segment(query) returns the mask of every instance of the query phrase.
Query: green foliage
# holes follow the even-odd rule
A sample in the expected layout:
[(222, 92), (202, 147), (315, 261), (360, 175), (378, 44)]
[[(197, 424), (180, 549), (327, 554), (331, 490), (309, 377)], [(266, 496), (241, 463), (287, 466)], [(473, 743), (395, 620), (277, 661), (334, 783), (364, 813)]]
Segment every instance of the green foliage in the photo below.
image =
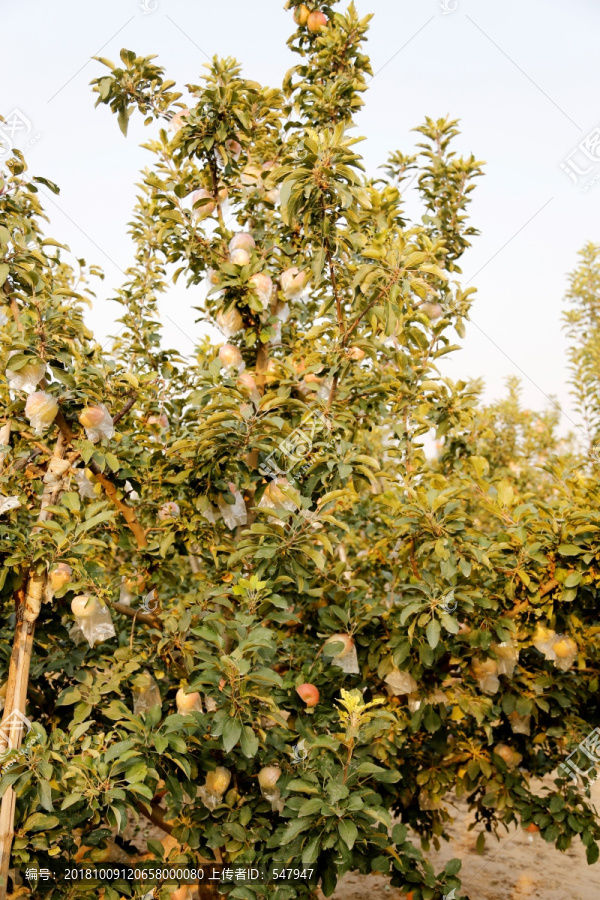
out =
[[(464, 332), (474, 294), (451, 280), (475, 231), (465, 216), (480, 162), (456, 156), (457, 122), (425, 120), (416, 154), (392, 153), (379, 178), (367, 177), (349, 130), (371, 69), (361, 49), (369, 21), (322, 4), (329, 23), (317, 34), (300, 24), (289, 45), (303, 58), (278, 91), (244, 79), (235, 60), (215, 60), (184, 102), (150, 58), (122, 50), (122, 66), (94, 81), (94, 90), (125, 127), (135, 109), (160, 126), (146, 143), (154, 162), (143, 174), (131, 229), (136, 254), (118, 296), (121, 325), (110, 352), (102, 351), (84, 325), (82, 305), (93, 298), (88, 279), (98, 274), (43, 234), (37, 188), (19, 155), (12, 159), (0, 202), (3, 373), (43, 361), (46, 375), (39, 387), (59, 401), (60, 415), (37, 436), (25, 416), (26, 394), (0, 381), (6, 427), (0, 477), (3, 493), (21, 503), (0, 519), (2, 670), (5, 674), (27, 574), (71, 566), (71, 581), (45, 593), (36, 627), (27, 713), (40, 740), (1, 768), (0, 793), (12, 785), (17, 796), (13, 868), (70, 859), (130, 859), (196, 865), (201, 861), (314, 867), (327, 897), (347, 870), (384, 872), (419, 900), (431, 900), (460, 887), (458, 859), (437, 874), (421, 853), (446, 838), (452, 796), (467, 800), (481, 837), (514, 823), (538, 825), (545, 840), (565, 851), (578, 835), (595, 862), (600, 829), (588, 798), (556, 771), (559, 763), (598, 723), (598, 652), (596, 598), (600, 577), (598, 482), (569, 440), (557, 438), (557, 415), (522, 410), (516, 381), (503, 401), (483, 406), (480, 385), (443, 379), (437, 365)], [(597, 248), (588, 248), (570, 294), (579, 309), (570, 315), (573, 365), (581, 402), (595, 439), (597, 427)], [(188, 361), (162, 345), (156, 298), (183, 277), (202, 321), (221, 325), (243, 364), (229, 365), (207, 339)], [(116, 635), (93, 644), (74, 641), (71, 600), (82, 593), (97, 597), (111, 612)], [(539, 650), (539, 625), (575, 640), (576, 654), (567, 669)], [(116, 420), (114, 436), (96, 441), (79, 423), (83, 408), (101, 402)], [(38, 522), (55, 440), (68, 443), (62, 486)], [(310, 886), (235, 886), (231, 897), (314, 897)], [(414, 170), (424, 217), (413, 224), (404, 217), (402, 188)], [(230, 783), (208, 803), (205, 778), (222, 766), (230, 772)], [(278, 767), (277, 800), (265, 798), (257, 776), (265, 766)], [(239, 231), (251, 232), (255, 245), (237, 263), (228, 245)], [(162, 823), (172, 838), (145, 840), (142, 819)], [(296, 691), (304, 683), (317, 687), (320, 701), (309, 707)], [(194, 710), (178, 708), (178, 691), (200, 693)], [(428, 433), (438, 441), (437, 458), (428, 460), (422, 445)], [(68, 894), (40, 883), (41, 894), (55, 899)], [(132, 841), (114, 849), (127, 824)]]

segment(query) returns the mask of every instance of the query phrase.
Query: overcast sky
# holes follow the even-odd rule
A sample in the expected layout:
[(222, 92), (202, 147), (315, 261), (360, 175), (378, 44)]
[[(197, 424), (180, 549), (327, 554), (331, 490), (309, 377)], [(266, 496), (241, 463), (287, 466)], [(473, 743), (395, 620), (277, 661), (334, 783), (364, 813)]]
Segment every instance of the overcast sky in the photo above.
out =
[[(370, 173), (394, 150), (412, 151), (417, 136), (410, 132), (427, 116), (450, 115), (461, 119), (460, 150), (486, 161), (485, 178), (480, 178), (470, 215), (481, 233), (463, 260), (464, 281), (479, 288), (463, 347), (446, 366), (450, 377), (484, 377), (487, 398), (501, 397), (505, 378), (514, 372), (522, 377), (526, 404), (539, 409), (554, 395), (564, 410), (564, 430), (578, 420), (571, 406), (561, 317), (567, 274), (576, 265), (577, 252), (588, 239), (600, 243), (600, 141), (598, 38), (600, 31), (600, 3), (592, 0), (356, 0), (359, 14), (375, 13), (367, 46), (375, 72), (356, 131), (369, 139), (360, 146)], [(52, 236), (69, 244), (74, 253), (102, 266), (107, 276), (88, 321), (100, 339), (110, 335), (119, 307), (107, 301), (132, 258), (127, 231), (139, 169), (151, 162), (150, 154), (139, 146), (156, 126), (145, 129), (136, 115), (126, 140), (106, 107), (95, 109), (89, 81), (104, 69), (90, 57), (98, 54), (116, 61), (123, 46), (142, 54), (154, 53), (178, 85), (197, 81), (203, 65), (213, 54), (236, 56), (248, 77), (277, 87), (296, 58), (284, 43), (295, 26), (280, 0), (104, 0), (99, 4), (77, 0), (23, 0), (9, 5), (4, 1), (0, 72), (0, 112), (6, 117), (16, 109), (24, 124), (15, 144), (26, 149), (31, 171), (59, 183), (62, 194), (47, 201)], [(188, 353), (199, 330), (194, 320), (198, 296), (179, 288), (163, 303), (166, 343)], [(561, 163), (575, 172), (570, 178)]]

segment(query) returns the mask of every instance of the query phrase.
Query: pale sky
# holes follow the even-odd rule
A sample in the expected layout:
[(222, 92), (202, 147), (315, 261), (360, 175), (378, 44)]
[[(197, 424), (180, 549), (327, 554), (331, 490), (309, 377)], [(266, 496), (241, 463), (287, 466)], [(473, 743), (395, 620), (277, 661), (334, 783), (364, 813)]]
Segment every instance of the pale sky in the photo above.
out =
[[(546, 395), (555, 395), (565, 411), (562, 427), (567, 430), (577, 418), (571, 407), (561, 316), (567, 273), (575, 267), (577, 252), (588, 239), (600, 243), (600, 144), (594, 144), (594, 129), (600, 128), (598, 50), (600, 4), (592, 0), (356, 0), (359, 14), (375, 13), (367, 46), (375, 73), (355, 130), (369, 139), (359, 147), (372, 174), (392, 150), (412, 151), (417, 136), (410, 131), (427, 116), (450, 115), (461, 120), (460, 150), (487, 162), (471, 208), (472, 222), (483, 232), (463, 259), (464, 280), (479, 289), (465, 341), (444, 370), (453, 378), (484, 377), (487, 398), (501, 397), (506, 376), (520, 374), (527, 405), (539, 408), (548, 403)], [(9, 4), (5, 1), (2, 13), (4, 39), (0, 59), (0, 112), (6, 117), (16, 108), (27, 121), (15, 144), (26, 151), (32, 174), (46, 176), (60, 185), (61, 195), (45, 202), (52, 221), (48, 232), (107, 273), (87, 321), (101, 340), (111, 333), (120, 307), (107, 301), (133, 257), (127, 232), (139, 169), (151, 162), (151, 155), (139, 146), (157, 126), (142, 128), (140, 116), (134, 115), (127, 140), (122, 137), (115, 118), (104, 105), (96, 110), (89, 82), (105, 69), (90, 57), (101, 55), (116, 62), (122, 46), (144, 55), (154, 53), (178, 86), (197, 81), (208, 56), (235, 55), (247, 77), (277, 87), (296, 59), (284, 43), (295, 27), (281, 0), (104, 0), (99, 4), (77, 0), (30, 0)], [(200, 327), (194, 323), (200, 288), (186, 292), (180, 286), (163, 301), (165, 343), (188, 354)], [(589, 174), (575, 184), (560, 167), (567, 160)], [(576, 148), (590, 135), (588, 156)], [(599, 180), (586, 191), (583, 186), (596, 175)]]

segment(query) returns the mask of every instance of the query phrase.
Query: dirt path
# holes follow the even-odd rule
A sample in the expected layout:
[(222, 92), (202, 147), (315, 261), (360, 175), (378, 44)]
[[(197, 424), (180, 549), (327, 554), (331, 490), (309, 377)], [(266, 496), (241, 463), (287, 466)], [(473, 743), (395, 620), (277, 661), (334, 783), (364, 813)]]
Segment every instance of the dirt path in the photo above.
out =
[[(600, 862), (588, 867), (583, 846), (577, 841), (566, 853), (560, 853), (538, 835), (531, 836), (519, 829), (512, 830), (497, 843), (492, 839), (488, 839), (485, 852), (481, 857), (475, 849), (478, 830), (466, 831), (470, 820), (465, 809), (460, 807), (452, 826), (448, 829), (452, 836), (451, 842), (444, 845), (438, 853), (432, 852), (427, 855), (438, 872), (450, 858), (457, 856), (464, 861), (460, 876), (463, 884), (462, 892), (456, 899), (468, 895), (471, 900), (600, 900)], [(385, 878), (378, 876), (361, 876), (350, 873), (342, 879), (333, 896), (334, 900), (406, 900), (406, 894), (400, 889), (391, 887)], [(600, 787), (596, 786), (593, 797), (596, 805), (600, 810)]]

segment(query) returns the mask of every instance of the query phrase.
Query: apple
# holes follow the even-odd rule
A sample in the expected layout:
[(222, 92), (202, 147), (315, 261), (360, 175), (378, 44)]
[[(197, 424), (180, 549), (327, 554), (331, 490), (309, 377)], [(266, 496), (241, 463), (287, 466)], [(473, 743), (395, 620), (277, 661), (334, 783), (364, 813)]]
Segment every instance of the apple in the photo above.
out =
[(310, 683), (303, 683), (296, 687), (296, 691), (300, 697), (305, 703), (308, 708), (313, 708), (318, 704), (320, 697), (319, 691), (316, 686)]
[(558, 658), (566, 658), (570, 656), (576, 655), (578, 648), (576, 643), (570, 637), (563, 637), (553, 644), (553, 650)]
[(246, 187), (256, 186), (262, 181), (261, 177), (262, 171), (258, 165), (248, 164), (241, 173), (241, 183)]
[(305, 284), (305, 274), (298, 269), (299, 268), (295, 266), (285, 270), (281, 275), (280, 280), (282, 291), (286, 299), (290, 300), (299, 296), (303, 291)]
[(318, 33), (328, 24), (328, 20), (324, 13), (320, 11), (313, 11), (308, 15), (307, 22), (308, 30), (312, 33)]
[(243, 372), (238, 378), (238, 383), (243, 386), (244, 389), (250, 393), (257, 390), (257, 385), (254, 376), (249, 372)]
[(225, 147), (229, 154), (236, 160), (238, 159), (241, 153), (242, 149), (241, 144), (237, 140), (233, 139), (229, 139), (225, 141)]
[(189, 115), (190, 111), (187, 107), (178, 111), (170, 120), (168, 127), (170, 131), (177, 132), (181, 128), (184, 123), (183, 120), (185, 117)]
[(55, 591), (59, 590), (69, 583), (71, 579), (72, 571), (71, 567), (64, 563), (60, 563), (49, 573), (49, 578), (52, 589)]
[(300, 26), (305, 26), (309, 17), (310, 13), (308, 9), (305, 4), (300, 4), (294, 11), (293, 17), (295, 22)]
[(443, 310), (442, 306), (439, 303), (428, 302), (421, 304), (420, 309), (426, 314), (431, 321), (434, 321), (441, 317)]
[(496, 745), (493, 752), (503, 760), (509, 769), (517, 766), (522, 759), (522, 756), (516, 751), (508, 745), (500, 743)]
[(219, 358), (225, 367), (239, 367), (242, 363), (242, 356), (240, 350), (232, 344), (224, 344), (219, 350)]
[(266, 789), (273, 789), (281, 775), (281, 769), (277, 766), (266, 766), (261, 769), (258, 775), (258, 780), (261, 788)]
[(169, 421), (167, 415), (164, 413), (157, 415), (150, 415), (148, 419), (148, 424), (156, 426), (164, 429), (169, 427)]
[(241, 330), (243, 326), (243, 318), (239, 311), (236, 307), (233, 307), (226, 311), (222, 311), (218, 313), (216, 318), (217, 324), (226, 336), (232, 336)]
[(161, 506), (158, 512), (158, 520), (163, 521), (170, 519), (178, 518), (180, 514), (180, 506), (175, 502), (167, 502)]
[(477, 678), (480, 678), (496, 674), (498, 669), (497, 662), (494, 660), (489, 658), (484, 660), (474, 661), (473, 668)]
[(227, 768), (223, 767), (218, 767), (214, 770), (210, 771), (206, 774), (206, 778), (205, 782), (207, 790), (215, 794), (223, 794), (227, 789), (231, 780), (231, 774)]
[(270, 302), (273, 290), (273, 284), (269, 275), (264, 273), (257, 273), (250, 278), (249, 280), (262, 304), (266, 307)]
[(180, 688), (177, 693), (176, 700), (177, 710), (179, 714), (184, 715), (198, 709), (200, 706), (201, 700), (199, 692), (186, 693), (184, 689)]
[(89, 618), (96, 614), (99, 608), (99, 604), (95, 597), (91, 597), (90, 595), (78, 595), (72, 600), (71, 609), (74, 616), (78, 618)]
[(25, 413), (34, 427), (39, 432), (52, 423), (58, 412), (58, 401), (51, 395), (41, 391), (37, 391), (30, 394), (25, 405)]
[(92, 407), (87, 407), (82, 410), (79, 416), (80, 423), (86, 428), (96, 428), (103, 422), (105, 415), (105, 410), (99, 406), (90, 406)]
[(229, 249), (231, 253), (235, 250), (242, 249), (248, 252), (254, 249), (256, 245), (254, 239), (250, 233), (246, 232), (240, 232), (233, 236), (229, 243)]
[(358, 361), (358, 362), (363, 360), (365, 356), (365, 352), (361, 348), (357, 347), (351, 347), (347, 352), (348, 358), (354, 361)]
[(345, 633), (338, 633), (329, 637), (325, 643), (325, 645), (337, 643), (342, 643), (343, 647), (340, 651), (334, 654), (334, 658), (340, 658), (345, 656), (353, 650), (354, 646), (354, 642), (351, 636)]
[(231, 254), (230, 259), (232, 264), (240, 266), (248, 265), (250, 261), (250, 257), (247, 251), (241, 248), (234, 250)]
[(44, 377), (46, 373), (46, 363), (41, 362), (32, 362), (27, 364), (17, 371), (10, 369), (10, 361), (6, 368), (6, 376), (9, 382), (9, 386), (13, 389), (23, 390), (30, 393)]
[(192, 900), (192, 896), (191, 891), (189, 886), (185, 885), (180, 885), (171, 895), (170, 900)]
[[(216, 209), (216, 205), (213, 194), (206, 189), (202, 188), (192, 193), (191, 197), (192, 203), (192, 213), (194, 217), (201, 219), (213, 213)], [(218, 192), (218, 196), (221, 203), (227, 199), (228, 193), (227, 188), (221, 188)], [(194, 208), (195, 204), (204, 201), (201, 205)]]

